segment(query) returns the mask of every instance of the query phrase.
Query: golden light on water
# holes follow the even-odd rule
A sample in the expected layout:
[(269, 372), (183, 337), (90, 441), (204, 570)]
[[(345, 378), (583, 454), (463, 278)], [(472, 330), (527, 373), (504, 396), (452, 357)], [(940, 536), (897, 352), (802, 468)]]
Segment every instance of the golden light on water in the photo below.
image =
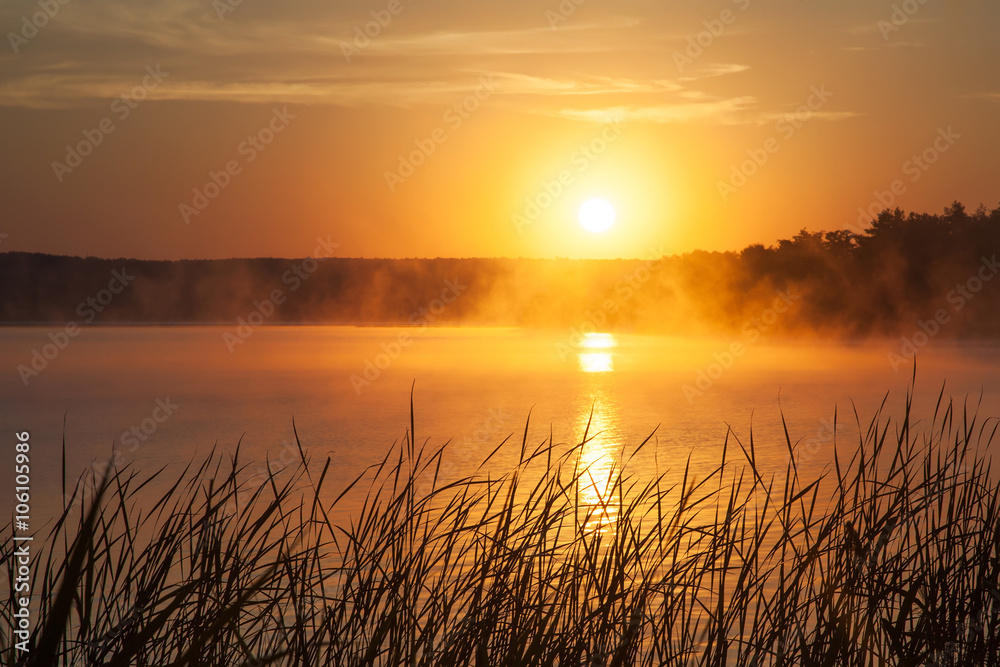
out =
[(579, 370), (586, 373), (606, 373), (614, 370), (613, 353), (606, 351), (617, 347), (617, 341), (613, 335), (608, 333), (587, 333), (580, 344), (581, 351), (578, 355)]
[(611, 353), (581, 353), (578, 358), (579, 362), (580, 370), (587, 373), (601, 373), (613, 371), (613, 359)]
[(604, 349), (617, 347), (617, 341), (613, 334), (607, 333), (586, 333), (580, 346), (586, 349)]
[[(577, 417), (578, 442), (584, 442), (580, 451), (578, 489), (581, 511), (587, 517), (586, 526), (591, 529), (613, 531), (619, 514), (614, 491), (619, 473), (617, 452), (620, 448), (620, 415), (614, 402), (603, 388), (597, 387), (589, 397), (589, 404), (582, 405)], [(595, 339), (599, 343), (608, 339)]]

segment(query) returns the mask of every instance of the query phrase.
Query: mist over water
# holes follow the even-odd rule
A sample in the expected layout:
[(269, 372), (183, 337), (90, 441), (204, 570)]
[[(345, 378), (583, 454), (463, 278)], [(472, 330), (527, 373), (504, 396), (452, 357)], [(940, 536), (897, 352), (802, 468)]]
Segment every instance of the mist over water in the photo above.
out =
[(695, 252), (668, 256), (664, 247), (648, 247), (635, 259), (597, 260), (484, 258), (356, 259), (332, 256), (339, 246), (329, 238), (317, 237), (312, 255), (296, 260), (269, 258), (198, 261), (103, 260), (21, 253), (0, 253), (0, 283), (10, 296), (0, 304), (0, 321), (7, 324), (50, 323), (56, 326), (81, 320), (83, 324), (236, 324), (231, 346), (240, 344), (243, 331), (262, 325), (505, 326), (540, 329), (688, 336), (738, 336), (753, 342), (779, 335), (800, 341), (905, 339), (910, 347), (923, 347), (930, 339), (995, 340), (1000, 336), (1000, 296), (995, 279), (1000, 272), (1000, 209), (980, 207), (971, 213), (957, 200), (941, 214), (882, 210), (874, 220), (859, 219), (851, 228), (825, 232), (803, 231), (770, 247), (755, 243), (738, 252)]
[[(745, 341), (740, 355), (730, 352), (738, 338), (698, 339), (481, 328), (262, 327), (232, 354), (225, 348), (222, 327), (143, 328), (88, 328), (25, 389), (16, 373), (7, 373), (0, 388), (1, 421), (6, 432), (29, 430), (39, 464), (35, 470), (35, 511), (52, 517), (61, 503), (60, 456), (64, 416), (68, 482), (118, 450), (118, 460), (147, 475), (166, 465), (176, 473), (197, 454), (234, 451), (240, 440), (242, 461), (289, 465), (298, 459), (292, 427), (293, 419), (304, 447), (316, 461), (333, 456), (332, 487), (343, 487), (366, 466), (379, 461), (408, 428), (410, 391), (413, 385), (416, 441), (436, 447), (450, 441), (443, 477), (467, 474), (508, 435), (520, 444), (530, 412), (527, 441), (536, 445), (551, 435), (556, 443), (579, 443), (589, 425), (589, 440), (580, 455), (599, 481), (626, 452), (653, 436), (631, 470), (651, 473), (682, 469), (689, 456), (693, 472), (702, 477), (718, 465), (728, 429), (748, 447), (751, 424), (759, 467), (783, 475), (788, 457), (781, 417), (783, 412), (802, 473), (815, 476), (832, 461), (835, 424), (838, 440), (853, 445), (867, 424), (888, 393), (887, 413), (901, 416), (912, 367), (894, 368), (887, 355), (899, 352), (897, 340), (847, 346), (832, 343), (784, 344)], [(915, 408), (920, 427), (929, 426), (944, 381), (946, 399), (979, 407), (980, 422), (1000, 414), (1000, 391), (991, 382), (1000, 370), (1000, 348), (991, 344), (933, 343), (919, 352)], [(45, 336), (45, 328), (0, 329), (2, 363), (10, 370)], [(488, 472), (500, 474), (513, 462), (499, 455)]]

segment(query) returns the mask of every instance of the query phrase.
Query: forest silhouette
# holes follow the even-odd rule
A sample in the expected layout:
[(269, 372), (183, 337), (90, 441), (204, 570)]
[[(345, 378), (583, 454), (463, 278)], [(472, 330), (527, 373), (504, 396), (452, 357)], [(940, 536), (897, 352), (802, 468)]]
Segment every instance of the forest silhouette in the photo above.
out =
[(755, 243), (739, 252), (693, 252), (666, 257), (653, 249), (646, 260), (598, 260), (477, 258), (459, 259), (367, 259), (331, 258), (194, 260), (165, 261), (83, 258), (18, 252), (0, 253), (1, 324), (234, 324), (249, 320), (268, 324), (309, 323), (369, 325), (492, 325), (697, 335), (757, 331), (775, 335), (856, 337), (904, 335), (923, 329), (950, 338), (983, 338), (1000, 336), (1000, 263), (1000, 208), (969, 211), (957, 201), (937, 215), (885, 209), (863, 229), (810, 232), (806, 230), (770, 246)]

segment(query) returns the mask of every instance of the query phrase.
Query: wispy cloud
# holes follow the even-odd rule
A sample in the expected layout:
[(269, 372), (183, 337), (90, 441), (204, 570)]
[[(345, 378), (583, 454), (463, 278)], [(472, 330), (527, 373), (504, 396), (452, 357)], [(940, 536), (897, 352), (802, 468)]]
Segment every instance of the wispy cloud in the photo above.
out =
[[(269, 101), (355, 105), (364, 103), (402, 105), (437, 102), (468, 89), (469, 70), (504, 71), (505, 92), (523, 95), (580, 95), (621, 94), (669, 90), (673, 83), (608, 76), (545, 76), (539, 61), (525, 72), (523, 57), (542, 54), (565, 58), (619, 49), (621, 40), (596, 37), (602, 33), (626, 30), (634, 21), (583, 24), (553, 31), (546, 26), (521, 30), (403, 31), (373, 38), (359, 58), (345, 59), (343, 47), (352, 40), (357, 22), (340, 17), (306, 22), (290, 20), (223, 22), (202, 6), (181, 2), (175, 5), (159, 2), (133, 6), (99, 2), (49, 26), (45, 43), (32, 44), (20, 55), (0, 51), (0, 105), (42, 108), (74, 106), (121, 95), (135, 84), (134, 77), (148, 64), (159, 64), (173, 73), (170, 84), (157, 91), (157, 99), (252, 102)], [(10, 7), (0, 8), (0, 24), (17, 22)]]
[[(884, 28), (880, 27), (878, 20), (867, 23), (854, 25), (847, 29), (849, 33), (855, 35), (865, 35), (876, 34), (881, 35)], [(922, 24), (926, 25), (940, 23), (944, 19), (938, 18), (907, 17), (906, 25), (915, 25)], [(880, 17), (880, 21), (886, 21), (892, 23), (889, 15)]]
[[(751, 95), (703, 102), (682, 102), (653, 106), (623, 106), (587, 109), (562, 109), (557, 112), (559, 116), (576, 120), (601, 123), (614, 121), (621, 122), (686, 123), (703, 123), (723, 125), (760, 125), (785, 119), (788, 114), (780, 112), (766, 112), (758, 110), (759, 100)], [(829, 122), (839, 121), (863, 116), (866, 114), (850, 111), (813, 111), (809, 118)]]
[(612, 121), (625, 122), (681, 123), (700, 122), (708, 122), (722, 124), (739, 124), (747, 121), (743, 118), (745, 112), (758, 102), (754, 97), (746, 96), (707, 102), (682, 102), (652, 106), (623, 106), (589, 109), (576, 109), (568, 108), (559, 110), (558, 115), (570, 119), (600, 123)]
[[(482, 28), (476, 21), (431, 21), (434, 15), (407, 8), (354, 58), (345, 60), (343, 45), (352, 40), (359, 23), (371, 18), (363, 7), (332, 7), (318, 2), (277, 10), (244, 4), (222, 22), (208, 3), (197, 0), (152, 0), (134, 4), (95, 0), (63, 13), (46, 28), (45, 42), (31, 43), (23, 54), (0, 53), (0, 105), (36, 108), (63, 108), (102, 104), (126, 93), (140, 82), (146, 65), (159, 65), (172, 76), (149, 96), (155, 100), (408, 107), (450, 103), (474, 89), (480, 76), (491, 76), (498, 84), (497, 104), (527, 112), (590, 121), (613, 115), (650, 123), (758, 123), (767, 117), (752, 87), (737, 94), (718, 92), (719, 77), (744, 74), (751, 68), (743, 63), (705, 61), (681, 77), (664, 76), (662, 41), (672, 37), (632, 16), (582, 17), (552, 30), (534, 9), (502, 28)], [(16, 24), (19, 14), (13, 3), (0, 4), (0, 24)], [(850, 112), (827, 112), (831, 121)]]
[(996, 102), (1000, 102), (1000, 92), (983, 92), (981, 93), (975, 93), (967, 95), (964, 97), (975, 99), (982, 99)]
[(679, 82), (696, 81), (701, 79), (734, 74), (746, 71), (750, 69), (748, 65), (729, 63), (711, 63), (700, 67), (692, 73), (678, 79)]
[[(816, 120), (829, 122), (833, 122), (855, 118), (862, 117), (868, 114), (858, 112), (848, 111), (833, 111), (811, 110), (809, 116), (810, 120)], [(784, 120), (788, 118), (790, 114), (786, 112), (769, 112), (758, 114), (754, 122), (762, 124)]]
[[(680, 91), (683, 87), (679, 83), (665, 79), (646, 80), (578, 75), (574, 77), (551, 78), (513, 72), (490, 73), (495, 78), (501, 81), (501, 87), (505, 94), (525, 95), (560, 96), (643, 94), (654, 94)], [(484, 70), (479, 74), (488, 74)]]
[(638, 22), (618, 22), (611, 24), (588, 24), (571, 26), (554, 31), (546, 26), (516, 30), (436, 31), (398, 37), (384, 37), (373, 41), (365, 53), (375, 56), (421, 56), (462, 55), (469, 56), (586, 53), (617, 52), (621, 47), (617, 40), (595, 39), (597, 33), (615, 31), (631, 27)]
[(898, 41), (891, 41), (887, 43), (882, 43), (872, 46), (847, 46), (841, 47), (841, 50), (855, 52), (865, 52), (876, 51), (888, 48), (924, 48), (928, 45), (920, 42)]

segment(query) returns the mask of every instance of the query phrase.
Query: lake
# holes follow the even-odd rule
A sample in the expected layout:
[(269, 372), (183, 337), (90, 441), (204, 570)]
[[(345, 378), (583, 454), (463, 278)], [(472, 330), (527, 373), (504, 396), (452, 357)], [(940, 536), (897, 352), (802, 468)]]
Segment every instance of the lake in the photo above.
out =
[[(622, 447), (629, 449), (654, 436), (636, 465), (649, 471), (681, 468), (690, 457), (693, 472), (704, 475), (718, 464), (728, 429), (747, 444), (752, 423), (759, 467), (770, 472), (783, 473), (787, 459), (782, 412), (793, 441), (799, 442), (798, 463), (811, 475), (832, 461), (835, 407), (838, 438), (858, 439), (854, 405), (864, 428), (888, 392), (887, 413), (901, 415), (912, 367), (889, 362), (889, 353), (899, 353), (900, 341), (788, 343), (731, 339), (684, 339), (634, 335), (477, 328), (374, 328), (303, 326), (258, 328), (235, 344), (233, 327), (86, 327), (63, 351), (43, 350), (53, 329), (38, 327), (0, 328), (3, 379), (0, 385), (0, 419), (5, 433), (31, 432), (34, 529), (50, 518), (60, 505), (60, 450), (64, 433), (70, 481), (118, 447), (120, 459), (145, 474), (167, 465), (174, 469), (209, 450), (233, 451), (240, 440), (243, 460), (294, 462), (293, 419), (304, 447), (320, 462), (332, 456), (331, 485), (342, 487), (367, 465), (379, 461), (408, 428), (412, 386), (417, 441), (437, 446), (451, 440), (445, 475), (467, 472), (508, 435), (520, 444), (530, 412), (528, 443), (539, 444), (551, 435), (556, 442), (580, 442), (589, 421), (593, 440), (583, 449), (585, 460), (605, 472)], [(927, 425), (944, 380), (947, 396), (976, 405), (982, 396), (981, 418), (1000, 416), (1000, 347), (993, 344), (932, 343), (918, 354), (916, 414)], [(25, 385), (16, 367), (31, 364), (32, 349), (49, 354), (48, 365)], [(510, 458), (491, 461), (490, 473), (502, 473)], [(0, 505), (8, 515), (13, 493), (4, 491)], [(0, 490), (12, 485), (11, 475), (4, 475)]]

